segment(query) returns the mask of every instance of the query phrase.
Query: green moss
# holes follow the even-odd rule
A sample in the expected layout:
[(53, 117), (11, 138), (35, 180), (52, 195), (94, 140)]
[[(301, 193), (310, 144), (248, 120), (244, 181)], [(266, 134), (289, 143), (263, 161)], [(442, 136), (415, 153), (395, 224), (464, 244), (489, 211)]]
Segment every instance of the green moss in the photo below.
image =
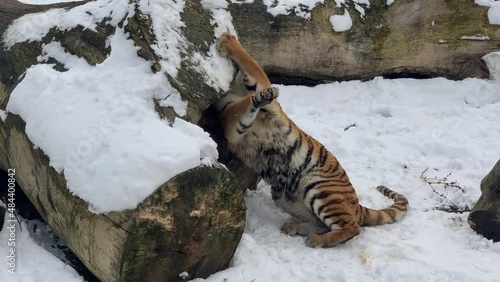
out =
[(62, 32), (56, 29), (52, 29), (42, 41), (47, 43), (53, 39), (51, 38), (56, 38), (60, 40), (62, 46), (66, 52), (85, 59), (89, 65), (96, 65), (102, 63), (107, 57), (111, 51), (111, 48), (106, 43), (109, 36), (115, 33), (115, 29), (112, 25), (106, 25), (104, 21), (97, 26), (97, 32), (88, 29), (84, 29), (82, 26), (78, 26), (66, 32)]
[[(136, 7), (134, 16), (128, 19), (125, 29), (129, 33), (131, 38), (136, 46), (141, 48), (137, 51), (139, 56), (149, 61), (155, 62), (158, 61), (158, 57), (156, 55), (150, 47), (155, 42), (156, 38), (153, 32), (152, 23), (150, 16), (144, 14)], [(160, 69), (153, 69), (154, 72), (156, 72)]]
[(448, 45), (460, 45), (471, 44), (468, 41), (460, 40), (460, 37), (464, 36), (472, 36), (480, 34), (490, 37), (491, 40), (500, 40), (500, 35), (498, 26), (490, 25), (487, 16), (487, 8), (474, 4), (473, 1), (463, 0), (445, 0), (447, 13), (443, 13), (439, 18), (435, 19), (435, 26), (432, 27), (432, 31), (428, 33), (427, 39), (436, 42), (441, 39), (446, 40)]
[[(177, 176), (161, 187), (140, 206), (137, 218), (130, 228), (130, 235), (125, 244), (120, 271), (121, 281), (176, 281), (179, 273), (186, 271), (190, 274), (190, 278), (205, 277), (227, 266), (239, 242), (243, 231), (245, 215), (244, 202), (242, 191), (237, 188), (234, 177), (223, 168), (198, 167)], [(152, 209), (148, 207), (165, 207), (161, 210)], [(194, 215), (195, 210), (199, 212)]]
[(3, 83), (1, 81), (0, 84), (0, 109), (5, 109), (7, 104), (9, 95), (8, 96), (7, 90)]
[(191, 48), (197, 50), (206, 56), (210, 46), (215, 40), (214, 33), (211, 22), (212, 16), (203, 7), (199, 1), (187, 0), (183, 12), (180, 14), (182, 22), (186, 23), (182, 30), (183, 34), (191, 44)]

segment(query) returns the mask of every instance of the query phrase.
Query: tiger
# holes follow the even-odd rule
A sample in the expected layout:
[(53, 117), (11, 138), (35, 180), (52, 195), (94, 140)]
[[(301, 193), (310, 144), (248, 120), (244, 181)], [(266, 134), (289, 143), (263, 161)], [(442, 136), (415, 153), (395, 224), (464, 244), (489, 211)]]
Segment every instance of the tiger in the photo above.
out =
[(332, 247), (347, 241), (360, 233), (362, 226), (370, 226), (397, 222), (407, 213), (408, 201), (405, 196), (395, 192), (384, 186), (378, 186), (377, 190), (395, 202), (390, 207), (379, 210), (367, 208), (359, 204), (358, 197), (346, 173), (335, 156), (319, 142), (300, 129), (284, 112), (278, 102), (279, 89), (272, 86), (268, 77), (258, 63), (248, 54), (235, 35), (226, 32), (217, 40), (217, 49), (220, 55), (231, 59), (238, 70), (229, 93), (214, 104), (223, 127), (229, 150), (258, 174), (271, 186), (271, 193), (274, 203), (295, 218), (290, 222), (285, 222), (280, 229), (283, 233), (293, 236), (297, 235), (306, 236), (305, 243), (308, 247)]

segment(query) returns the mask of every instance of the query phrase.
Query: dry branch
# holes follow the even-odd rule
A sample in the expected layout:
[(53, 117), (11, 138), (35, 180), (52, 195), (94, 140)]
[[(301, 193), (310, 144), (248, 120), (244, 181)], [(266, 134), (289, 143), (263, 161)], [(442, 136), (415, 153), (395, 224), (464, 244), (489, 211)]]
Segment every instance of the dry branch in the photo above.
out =
[(429, 168), (428, 166), (421, 174), (420, 179), (425, 182), (431, 187), (432, 191), (438, 195), (443, 198), (447, 198), (444, 194), (440, 193), (436, 190), (434, 186), (437, 185), (441, 185), (445, 189), (450, 188), (454, 188), (461, 191), (463, 193), (465, 193), (465, 190), (459, 185), (458, 185), (456, 180), (454, 181), (449, 181), (448, 177), (450, 177), (452, 173), (448, 173), (445, 177), (440, 178), (436, 177), (429, 177), (425, 175), (425, 173)]

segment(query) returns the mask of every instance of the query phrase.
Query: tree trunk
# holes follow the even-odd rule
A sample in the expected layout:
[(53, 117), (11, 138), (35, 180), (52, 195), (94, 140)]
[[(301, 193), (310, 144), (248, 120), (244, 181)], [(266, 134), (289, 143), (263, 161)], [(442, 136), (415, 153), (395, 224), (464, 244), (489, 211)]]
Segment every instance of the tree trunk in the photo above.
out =
[(500, 241), (500, 159), (490, 172), (485, 176), (481, 182), (481, 189), (482, 195), (469, 214), (468, 222), (472, 229), (483, 236), (496, 242)]
[[(189, 279), (208, 276), (227, 267), (236, 249), (243, 231), (245, 220), (245, 207), (243, 192), (232, 173), (217, 163), (211, 167), (198, 167), (180, 174), (159, 187), (135, 209), (96, 215), (88, 209), (88, 203), (74, 195), (68, 190), (65, 177), (50, 166), (48, 157), (30, 141), (25, 132), (25, 123), (20, 117), (10, 113), (5, 121), (0, 121), (0, 168), (6, 170), (10, 168), (16, 168), (16, 180), (56, 235), (64, 240), (68, 246), (101, 281), (181, 281), (179, 274), (186, 272)], [(26, 69), (37, 63), (37, 56), (41, 55), (42, 45), (56, 39), (66, 51), (85, 59), (91, 66), (104, 62), (110, 50), (106, 43), (108, 37), (114, 33), (115, 27), (103, 21), (98, 26), (95, 32), (79, 26), (65, 32), (53, 27), (41, 41), (18, 43), (8, 49), (1, 42), (0, 51), (0, 109), (5, 110), (11, 92), (15, 88)], [(216, 90), (205, 83), (204, 77), (188, 64), (183, 62), (177, 78), (168, 77), (188, 103), (187, 120), (197, 124), (204, 109), (223, 95), (222, 91)], [(197, 42), (196, 37), (208, 38), (213, 44), (214, 38), (210, 12), (201, 7), (200, 1), (188, 1), (182, 14), (186, 35), (191, 42), (190, 50), (202, 52), (208, 47), (205, 41)], [(121, 24), (138, 47), (138, 54), (153, 63), (152, 71), (159, 71), (158, 58), (150, 46), (155, 41), (150, 19), (136, 7), (134, 16)], [(43, 6), (24, 5), (12, 0), (0, 2), (0, 31), (4, 32), (8, 24), (24, 14), (43, 11), (53, 7), (71, 7), (83, 4), (82, 2), (67, 4)], [(160, 117), (170, 120), (176, 115), (172, 109), (157, 106)], [(64, 71), (64, 65), (53, 60), (57, 70)]]
[[(332, 81), (358, 79), (368, 79), (378, 76), (400, 77), (409, 76), (426, 78), (439, 76), (451, 79), (464, 79), (469, 77), (488, 78), (490, 73), (481, 58), (488, 53), (500, 50), (500, 29), (498, 25), (489, 25), (487, 17), (487, 8), (480, 6), (469, 0), (456, 0), (452, 1), (438, 0), (398, 0), (388, 7), (385, 0), (370, 0), (370, 9), (365, 9), (367, 15), (362, 19), (351, 3), (348, 10), (354, 24), (348, 32), (335, 32), (329, 20), (330, 16), (343, 13), (343, 8), (336, 7), (335, 1), (326, 1), (312, 9), (310, 20), (291, 15), (279, 15), (275, 17), (268, 13), (262, 0), (257, 0), (250, 4), (232, 4), (230, 7), (239, 39), (252, 56), (262, 64), (274, 83), (315, 84), (326, 81)], [(474, 36), (479, 34), (489, 37), (488, 41), (461, 40), (461, 36)]]

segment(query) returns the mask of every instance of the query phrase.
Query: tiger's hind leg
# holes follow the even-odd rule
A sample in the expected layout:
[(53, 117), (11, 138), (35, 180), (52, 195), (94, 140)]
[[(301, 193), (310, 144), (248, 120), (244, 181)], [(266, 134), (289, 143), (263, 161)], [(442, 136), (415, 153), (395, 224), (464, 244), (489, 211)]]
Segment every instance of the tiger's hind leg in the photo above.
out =
[(313, 248), (322, 247), (332, 247), (347, 241), (360, 233), (361, 227), (356, 223), (351, 224), (353, 225), (345, 226), (338, 230), (333, 230), (329, 232), (319, 235), (321, 234), (310, 233), (307, 237), (306, 241), (306, 245)]
[(331, 187), (327, 187), (322, 190), (314, 193), (310, 200), (305, 203), (309, 203), (312, 210), (318, 219), (322, 221), (325, 226), (329, 228), (329, 232), (321, 234), (310, 233), (306, 240), (306, 245), (313, 248), (320, 247), (332, 247), (342, 243), (352, 238), (360, 233), (361, 229), (359, 223), (359, 216), (360, 210), (359, 205), (354, 205), (358, 207), (353, 209), (353, 203), (357, 203), (357, 198), (347, 198), (345, 191), (340, 190), (341, 194), (337, 193), (341, 188), (332, 189)]

